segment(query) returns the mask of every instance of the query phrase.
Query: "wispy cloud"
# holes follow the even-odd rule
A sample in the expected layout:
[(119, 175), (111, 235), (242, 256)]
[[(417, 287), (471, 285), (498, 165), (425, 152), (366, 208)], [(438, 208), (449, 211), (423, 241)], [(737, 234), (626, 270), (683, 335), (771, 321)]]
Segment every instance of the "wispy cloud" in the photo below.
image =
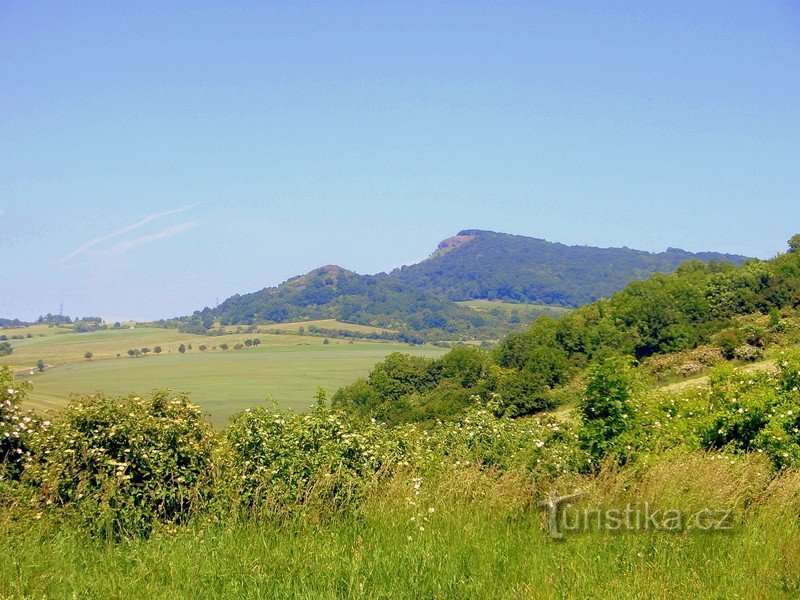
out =
[[(192, 209), (199, 205), (200, 203), (184, 206), (166, 211), (150, 214), (139, 221), (111, 233), (91, 239), (58, 260), (52, 264), (60, 264), (66, 262), (92, 248), (102, 243), (114, 238), (130, 232), (158, 219)], [(117, 246), (123, 245), (130, 242), (125, 242)], [(153, 236), (143, 236), (141, 239)], [(131, 240), (132, 243), (137, 240)]]
[(124, 253), (134, 248), (141, 246), (160, 240), (175, 236), (185, 232), (199, 225), (199, 221), (190, 221), (155, 233), (120, 242), (100, 253), (105, 256), (110, 256)]

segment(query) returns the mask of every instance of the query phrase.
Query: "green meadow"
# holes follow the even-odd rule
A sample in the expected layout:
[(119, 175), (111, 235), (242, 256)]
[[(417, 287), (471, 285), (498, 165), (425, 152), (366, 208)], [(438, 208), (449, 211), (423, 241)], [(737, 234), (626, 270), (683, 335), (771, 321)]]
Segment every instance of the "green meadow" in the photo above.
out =
[(516, 313), (523, 322), (529, 322), (534, 320), (541, 315), (546, 314), (554, 317), (558, 317), (568, 313), (571, 309), (559, 306), (522, 303), (515, 303), (496, 300), (470, 300), (457, 303), (478, 311), (487, 312), (492, 312), (509, 316)]
[[(263, 333), (234, 334), (212, 337), (185, 334), (172, 330), (149, 328), (109, 330), (78, 334), (53, 328), (27, 328), (19, 331), (31, 332), (34, 337), (13, 341), (14, 353), (1, 359), (19, 374), (32, 381), (33, 387), (27, 405), (39, 411), (64, 406), (72, 393), (88, 394), (98, 390), (111, 395), (134, 393), (143, 394), (155, 388), (185, 392), (208, 413), (216, 426), (224, 425), (229, 416), (244, 409), (274, 402), (280, 407), (304, 411), (312, 404), (315, 391), (320, 387), (331, 392), (367, 374), (374, 364), (392, 352), (399, 351), (426, 356), (440, 356), (447, 350), (430, 346), (414, 347), (398, 343), (352, 342), (332, 339), (326, 345), (323, 338), (288, 334), (274, 335)], [(162, 354), (130, 358), (127, 354), (128, 348), (157, 347), (163, 347)], [(234, 350), (234, 346), (257, 336), (261, 341), (260, 346)], [(40, 358), (48, 365), (44, 373), (38, 372), (34, 366)], [(182, 355), (177, 349), (181, 344), (193, 346)], [(84, 358), (85, 352), (93, 352), (91, 361)], [(208, 346), (204, 353), (199, 350), (200, 345)], [(227, 344), (230, 348), (222, 351), (221, 344)]]

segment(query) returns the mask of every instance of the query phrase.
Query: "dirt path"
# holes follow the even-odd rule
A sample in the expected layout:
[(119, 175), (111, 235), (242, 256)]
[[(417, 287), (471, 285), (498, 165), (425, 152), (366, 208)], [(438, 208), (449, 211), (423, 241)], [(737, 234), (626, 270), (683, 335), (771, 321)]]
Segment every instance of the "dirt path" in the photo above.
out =
[[(666, 392), (678, 392), (695, 387), (708, 385), (709, 380), (709, 376), (704, 376), (696, 378), (660, 386), (659, 389)], [(739, 367), (744, 372), (775, 372), (777, 368), (773, 360), (766, 360)]]

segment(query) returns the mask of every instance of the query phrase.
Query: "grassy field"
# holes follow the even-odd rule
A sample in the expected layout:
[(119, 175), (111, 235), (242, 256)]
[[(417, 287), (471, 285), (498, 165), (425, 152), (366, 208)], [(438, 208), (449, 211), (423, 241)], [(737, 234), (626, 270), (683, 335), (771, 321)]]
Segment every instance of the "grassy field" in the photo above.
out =
[[(397, 343), (331, 341), (325, 345), (322, 338), (296, 335), (238, 334), (210, 337), (187, 334), (167, 329), (145, 328), (100, 331), (89, 333), (57, 333), (56, 328), (27, 329), (35, 337), (12, 341), (14, 353), (0, 360), (0, 364), (7, 364), (34, 382), (27, 406), (39, 410), (63, 406), (71, 393), (87, 394), (99, 390), (109, 394), (144, 393), (156, 388), (167, 388), (190, 393), (193, 400), (209, 413), (215, 425), (223, 425), (230, 414), (264, 403), (268, 394), (281, 407), (305, 410), (312, 404), (315, 390), (320, 386), (331, 392), (367, 374), (373, 365), (391, 352), (399, 351), (428, 356), (439, 356), (446, 350), (429, 346), (413, 347)], [(132, 359), (126, 354), (129, 348), (156, 347), (163, 346), (163, 353)], [(232, 349), (234, 345), (258, 336), (262, 343), (258, 348)], [(33, 367), (39, 358), (49, 366), (43, 374)], [(180, 344), (192, 345), (192, 349), (181, 355), (177, 349)], [(223, 352), (218, 346), (225, 342), (231, 348)], [(94, 354), (91, 361), (83, 357), (88, 350)], [(198, 350), (201, 343), (209, 347), (205, 353)]]
[(529, 322), (534, 320), (544, 313), (554, 317), (558, 317), (570, 311), (570, 309), (558, 306), (514, 303), (500, 301), (484, 300), (471, 300), (457, 303), (477, 310), (489, 312), (498, 311), (509, 316), (516, 311), (519, 315), (522, 322)]
[[(33, 337), (17, 340), (10, 340), (14, 351), (10, 356), (2, 357), (0, 361), (16, 370), (35, 368), (36, 361), (42, 359), (49, 368), (85, 362), (84, 354), (88, 351), (92, 351), (94, 360), (116, 358), (116, 354), (127, 357), (127, 349), (147, 347), (151, 349), (158, 345), (162, 346), (164, 354), (176, 352), (180, 344), (192, 344), (195, 349), (202, 343), (210, 347), (226, 342), (232, 346), (256, 335), (236, 335), (216, 337), (210, 337), (181, 333), (176, 330), (155, 328), (112, 329), (83, 333), (75, 333), (69, 328), (49, 328), (45, 326), (34, 326), (17, 330), (0, 330), (10, 338), (12, 334), (23, 335), (30, 333)], [(297, 340), (277, 339), (262, 339), (263, 344), (276, 343), (283, 345)]]

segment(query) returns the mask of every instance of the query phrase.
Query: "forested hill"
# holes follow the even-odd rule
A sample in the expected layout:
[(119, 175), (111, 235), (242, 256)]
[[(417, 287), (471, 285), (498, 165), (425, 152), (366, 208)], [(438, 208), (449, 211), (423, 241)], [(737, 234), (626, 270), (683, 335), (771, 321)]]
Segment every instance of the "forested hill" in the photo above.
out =
[(748, 257), (712, 252), (692, 253), (671, 247), (660, 254), (626, 248), (600, 248), (588, 246), (572, 246), (529, 237), (478, 230), (465, 230), (439, 244), (437, 251), (429, 258), (419, 263), (393, 271), (391, 275), (407, 286), (443, 294), (449, 300), (496, 299), (576, 307), (621, 290), (629, 281), (648, 278), (656, 272), (671, 273), (687, 260), (698, 259), (707, 263), (721, 259), (738, 265), (746, 261)]
[(603, 249), (585, 246), (571, 246), (528, 237), (477, 230), (465, 230), (441, 243), (431, 257), (417, 264), (375, 275), (362, 275), (334, 265), (327, 265), (288, 280), (279, 286), (228, 298), (219, 307), (202, 311), (164, 323), (200, 333), (218, 321), (224, 325), (248, 324), (331, 318), (347, 322), (378, 326), (411, 333), (417, 340), (422, 333), (429, 339), (463, 337), (482, 339), (492, 338), (518, 326), (519, 317), (505, 317), (498, 311), (479, 311), (455, 302), (474, 299), (502, 300), (574, 307), (613, 294), (632, 280), (645, 279), (657, 272), (671, 272), (688, 260), (744, 262), (746, 257), (715, 253), (696, 254), (674, 249), (658, 254), (624, 248)]
[[(215, 319), (225, 325), (295, 321), (333, 318), (341, 321), (383, 327), (405, 332), (474, 333), (476, 329), (484, 326), (486, 319), (476, 311), (448, 300), (438, 293), (412, 289), (386, 274), (361, 275), (334, 265), (326, 265), (301, 276), (291, 278), (279, 286), (229, 298), (213, 310), (207, 308), (189, 318), (190, 323), (208, 328)], [(406, 341), (422, 341), (418, 336), (400, 337)]]

